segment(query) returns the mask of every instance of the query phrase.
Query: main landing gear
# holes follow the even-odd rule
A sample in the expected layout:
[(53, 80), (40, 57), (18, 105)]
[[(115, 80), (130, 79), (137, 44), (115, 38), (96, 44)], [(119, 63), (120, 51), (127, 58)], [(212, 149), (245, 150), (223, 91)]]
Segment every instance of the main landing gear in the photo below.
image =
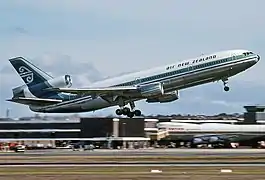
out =
[(134, 102), (130, 102), (131, 109), (127, 107), (120, 107), (120, 109), (117, 109), (116, 112), (117, 115), (126, 115), (130, 118), (134, 117), (135, 116), (141, 116), (141, 111), (139, 110), (134, 110), (135, 106)]
[(126, 107), (119, 109), (116, 110), (116, 114), (119, 115), (126, 115), (131, 118), (135, 116), (140, 116), (141, 115), (141, 111), (139, 110), (137, 110), (131, 111), (130, 108)]
[(224, 91), (227, 91), (225, 92), (229, 91), (230, 88), (229, 87), (227, 84), (228, 84), (228, 79), (227, 78), (222, 80), (224, 85)]

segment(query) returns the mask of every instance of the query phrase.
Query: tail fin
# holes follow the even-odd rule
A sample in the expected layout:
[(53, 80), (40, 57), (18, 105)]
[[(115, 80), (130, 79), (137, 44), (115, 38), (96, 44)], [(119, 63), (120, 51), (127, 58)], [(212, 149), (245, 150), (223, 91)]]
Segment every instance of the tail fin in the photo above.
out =
[(54, 97), (58, 97), (58, 93), (52, 92), (48, 92), (42, 91), (47, 88), (48, 88), (52, 87), (51, 86), (47, 81), (54, 79), (53, 77), (43, 71), (39, 68), (34, 65), (33, 64), (22, 57), (17, 57), (15, 58), (9, 59), (10, 62), (24, 82), (26, 84), (25, 85), (17, 87), (18, 88), (13, 89), (13, 93), (14, 97), (34, 97), (43, 98)]
[(42, 83), (48, 80), (53, 78), (53, 77), (49, 75), (34, 65), (33, 64), (22, 57), (17, 57), (9, 60), (12, 65), (25, 83), (28, 87), (33, 86), (37, 84)]
[(12, 89), (13, 93), (13, 97), (24, 97), (29, 98), (27, 97), (33, 98), (31, 97), (40, 98), (65, 99), (69, 99), (70, 96), (65, 94), (52, 91), (45, 90), (54, 87), (66, 87), (71, 86), (71, 79), (69, 75), (65, 75), (60, 77), (54, 78), (22, 57), (17, 57), (15, 58), (9, 59), (10, 62), (24, 82), (25, 84), (16, 88)]

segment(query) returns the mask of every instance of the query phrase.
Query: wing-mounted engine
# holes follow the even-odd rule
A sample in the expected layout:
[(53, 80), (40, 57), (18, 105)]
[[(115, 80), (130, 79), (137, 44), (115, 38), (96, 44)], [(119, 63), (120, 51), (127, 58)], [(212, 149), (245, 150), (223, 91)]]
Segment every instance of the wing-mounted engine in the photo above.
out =
[(226, 137), (221, 135), (206, 135), (208, 136), (203, 136), (195, 137), (192, 139), (192, 143), (197, 145), (202, 144), (209, 144), (220, 143), (224, 143), (225, 141), (229, 141), (229, 138)]
[(140, 92), (142, 97), (146, 97), (146, 98), (154, 96), (160, 96), (164, 94), (164, 92), (163, 85), (160, 83), (157, 83), (153, 84), (143, 85), (139, 87)]
[(166, 103), (174, 101), (178, 99), (179, 99), (179, 93), (178, 91), (174, 91), (172, 92), (166, 93), (162, 95), (157, 97), (153, 97), (147, 98), (146, 102), (149, 103)]

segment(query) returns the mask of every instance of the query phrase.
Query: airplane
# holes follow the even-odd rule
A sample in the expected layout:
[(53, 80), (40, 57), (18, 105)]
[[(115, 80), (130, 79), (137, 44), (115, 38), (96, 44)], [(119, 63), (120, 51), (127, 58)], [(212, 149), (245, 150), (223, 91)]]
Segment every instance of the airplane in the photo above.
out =
[(165, 130), (168, 132), (172, 139), (185, 142), (191, 142), (191, 147), (195, 147), (199, 145), (206, 144), (210, 144), (216, 146), (214, 147), (221, 146), (226, 147), (230, 147), (230, 143), (238, 143), (252, 146), (257, 147), (259, 141), (265, 141), (265, 125), (257, 124), (236, 124), (214, 123), (204, 123), (200, 124), (190, 123), (166, 122), (161, 122), (156, 125), (159, 130)]
[[(16, 88), (12, 89), (13, 93), (13, 97), (7, 101), (23, 104), (29, 106), (29, 109), (34, 112), (51, 113), (70, 113), (89, 112), (113, 106), (120, 106), (116, 111), (116, 115), (125, 115), (131, 118), (135, 116), (141, 116), (143, 112), (135, 107), (135, 102), (141, 100), (146, 100), (147, 103), (165, 103), (172, 102), (179, 99), (179, 91), (191, 87), (221, 80), (224, 85), (224, 91), (229, 91), (228, 78), (246, 70), (254, 65), (260, 60), (260, 56), (248, 50), (237, 49), (233, 50), (222, 51), (189, 59), (182, 61), (178, 61), (171, 64), (153, 68), (137, 72), (125, 74), (120, 76), (102, 80), (92, 83), (86, 88), (71, 88), (72, 82), (70, 75), (66, 75), (55, 78), (51, 76), (37, 67), (29, 61), (22, 57), (17, 57), (8, 59), (25, 84)], [(127, 107), (128, 103), (130, 107)]]

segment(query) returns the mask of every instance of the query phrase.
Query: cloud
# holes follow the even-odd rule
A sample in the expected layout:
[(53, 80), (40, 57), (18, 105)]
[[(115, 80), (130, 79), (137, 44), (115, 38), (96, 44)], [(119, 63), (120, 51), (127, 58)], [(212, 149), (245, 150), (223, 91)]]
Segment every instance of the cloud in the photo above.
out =
[[(83, 85), (87, 85), (89, 84), (85, 84), (81, 81), (90, 82), (92, 82), (97, 81), (103, 78), (101, 74), (91, 62), (87, 61), (78, 60), (72, 59), (70, 55), (56, 54), (52, 53), (50, 54), (46, 54), (43, 56), (34, 58), (32, 61), (38, 63), (40, 68), (41, 67), (48, 70), (52, 73), (54, 77), (63, 75), (68, 74), (80, 81), (80, 83), (75, 84), (78, 86)], [(78, 62), (76, 61), (82, 61), (80, 62), (76, 63)]]
[(29, 34), (29, 30), (28, 32), (25, 28), (21, 27), (16, 27), (12, 29), (15, 33), (24, 34), (26, 35)]
[(223, 100), (214, 100), (209, 102), (214, 105), (216, 104), (217, 105), (225, 106), (229, 108), (239, 108), (237, 107), (242, 106), (243, 103), (228, 102)]

